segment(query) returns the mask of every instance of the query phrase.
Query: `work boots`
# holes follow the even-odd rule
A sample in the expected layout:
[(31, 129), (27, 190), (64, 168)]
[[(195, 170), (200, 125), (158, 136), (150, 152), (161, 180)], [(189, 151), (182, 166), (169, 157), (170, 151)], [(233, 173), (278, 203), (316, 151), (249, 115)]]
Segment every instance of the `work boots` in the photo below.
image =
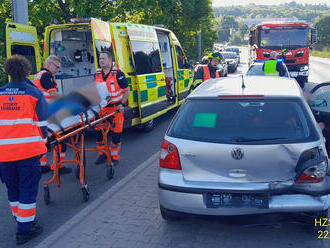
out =
[(37, 221), (34, 221), (31, 228), (29, 232), (22, 234), (16, 234), (16, 244), (19, 245), (25, 244), (27, 242), (35, 237), (36, 237), (41, 234), (43, 230), (41, 226), (39, 225)]
[(103, 155), (99, 155), (99, 156), (95, 162), (95, 164), (101, 164), (106, 162), (107, 160), (107, 158), (105, 154), (101, 154)]

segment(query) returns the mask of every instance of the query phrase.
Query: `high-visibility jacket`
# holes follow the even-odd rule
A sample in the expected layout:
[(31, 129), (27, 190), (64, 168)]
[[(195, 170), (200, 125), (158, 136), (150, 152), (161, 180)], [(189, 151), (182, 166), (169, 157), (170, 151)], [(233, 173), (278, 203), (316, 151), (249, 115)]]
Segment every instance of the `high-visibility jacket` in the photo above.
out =
[(47, 152), (44, 138), (47, 134), (46, 125), (47, 127), (47, 104), (44, 97), (41, 92), (31, 85), (26, 82), (19, 83), (10, 83), (0, 89), (0, 162), (7, 162), (20, 160), (29, 158), (43, 154)]
[(50, 72), (46, 70), (42, 70), (36, 74), (34, 78), (33, 82), (36, 87), (42, 91), (45, 97), (47, 102), (50, 102), (54, 100), (54, 98), (49, 94), (52, 92), (57, 92), (57, 84), (54, 77), (53, 76), (53, 80), (55, 87), (47, 90), (48, 89), (43, 88), (41, 84), (41, 77), (45, 74)]
[[(203, 67), (202, 65), (203, 71), (203, 81), (205, 81), (211, 78), (210, 73), (210, 71), (208, 65), (204, 65)], [(219, 78), (220, 76), (217, 70), (215, 73), (215, 78)]]
[[(124, 93), (128, 90), (128, 87), (124, 89), (120, 87), (120, 86), (117, 80), (117, 75), (118, 71), (116, 67), (112, 67), (105, 82), (106, 82), (107, 88), (109, 95), (110, 99), (108, 103), (110, 105), (114, 105), (118, 103), (122, 102), (123, 97)], [(95, 82), (99, 83), (103, 83), (104, 81), (102, 74), (102, 70), (99, 70), (95, 75)]]
[(264, 72), (266, 76), (279, 76), (279, 70), (278, 72), (276, 68), (277, 66), (277, 60), (268, 60), (264, 62)]

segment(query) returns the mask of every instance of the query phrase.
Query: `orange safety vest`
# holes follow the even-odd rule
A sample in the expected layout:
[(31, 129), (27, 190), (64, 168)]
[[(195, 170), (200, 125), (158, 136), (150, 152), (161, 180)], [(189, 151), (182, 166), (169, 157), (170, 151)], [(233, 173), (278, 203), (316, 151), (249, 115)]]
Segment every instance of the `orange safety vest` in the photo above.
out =
[(54, 83), (55, 87), (47, 90), (43, 88), (41, 84), (41, 80), (40, 80), (43, 74), (49, 73), (51, 73), (45, 70), (42, 70), (36, 74), (34, 78), (33, 83), (36, 87), (42, 91), (44, 95), (46, 100), (48, 103), (54, 100), (54, 97), (49, 94), (52, 92), (57, 92), (57, 84), (54, 77), (53, 78)]
[(37, 98), (27, 94), (17, 95), (5, 94), (0, 96), (0, 124), (1, 128), (0, 135), (0, 162), (7, 162), (20, 160), (30, 158), (47, 152), (47, 150), (40, 127), (44, 125), (44, 123), (39, 121), (36, 112), (36, 105), (38, 100)]
[[(119, 103), (121, 102), (123, 98), (123, 94), (128, 90), (126, 89), (122, 89), (119, 84), (117, 80), (117, 75), (118, 71), (116, 67), (112, 67), (108, 76), (105, 82), (106, 82), (108, 92), (110, 97), (110, 101), (108, 103), (109, 105)], [(100, 83), (104, 83), (104, 80), (102, 76), (102, 70), (101, 70), (97, 72), (95, 76), (95, 82)]]
[[(203, 76), (203, 81), (205, 81), (211, 78), (210, 73), (210, 71), (208, 65), (201, 66), (203, 67), (203, 73), (204, 71)], [(219, 78), (220, 76), (217, 70), (215, 73), (215, 78)]]

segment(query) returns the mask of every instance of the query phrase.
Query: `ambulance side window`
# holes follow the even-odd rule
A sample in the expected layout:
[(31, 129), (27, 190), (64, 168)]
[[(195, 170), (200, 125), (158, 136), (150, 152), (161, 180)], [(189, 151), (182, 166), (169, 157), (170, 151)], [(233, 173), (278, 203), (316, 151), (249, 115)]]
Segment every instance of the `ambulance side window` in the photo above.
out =
[(186, 68), (186, 64), (187, 64), (185, 56), (180, 46), (175, 45), (177, 57), (179, 70), (180, 69), (184, 69)]
[(32, 69), (31, 74), (35, 74), (37, 73), (37, 69), (36, 60), (35, 50), (33, 46), (21, 45), (12, 45), (11, 48), (11, 53), (12, 55), (16, 54), (21, 55), (28, 59), (30, 62), (32, 66)]
[(161, 72), (162, 70), (160, 57), (159, 46), (160, 45), (156, 42), (138, 41), (131, 41), (132, 48), (134, 56), (134, 60), (137, 74), (139, 75), (153, 73)]

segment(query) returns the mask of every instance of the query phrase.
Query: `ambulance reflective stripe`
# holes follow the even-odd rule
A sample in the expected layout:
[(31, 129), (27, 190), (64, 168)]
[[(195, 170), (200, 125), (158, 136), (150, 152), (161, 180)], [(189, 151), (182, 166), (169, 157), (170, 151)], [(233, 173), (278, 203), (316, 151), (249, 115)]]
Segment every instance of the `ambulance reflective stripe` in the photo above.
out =
[(13, 202), (9, 202), (10, 206), (13, 216), (15, 216), (16, 218), (18, 210), (18, 206), (19, 202), (17, 201)]
[(112, 142), (111, 141), (110, 149), (110, 153), (112, 158), (116, 160), (119, 160), (120, 158), (119, 154), (121, 147), (121, 142), (117, 144), (115, 144)]
[(7, 120), (0, 120), (0, 124), (1, 126), (5, 125), (9, 125), (26, 124), (31, 124), (36, 125), (40, 127), (43, 126), (47, 126), (48, 122), (46, 121), (37, 122), (32, 119), (28, 118), (24, 118), (26, 119)]
[(111, 37), (109, 25), (107, 22), (102, 21), (92, 18), (91, 20), (91, 24), (93, 29), (94, 37), (94, 39), (99, 40), (111, 41)]
[[(203, 73), (204, 71), (203, 76), (203, 81), (205, 81), (211, 78), (210, 73), (209, 67), (206, 65), (207, 66), (202, 66), (203, 68)], [(215, 73), (215, 78), (219, 78), (219, 74), (217, 70)]]
[(22, 222), (21, 223), (34, 221), (36, 213), (36, 203), (27, 204), (19, 203), (18, 206), (17, 214), (16, 219), (18, 222)]

